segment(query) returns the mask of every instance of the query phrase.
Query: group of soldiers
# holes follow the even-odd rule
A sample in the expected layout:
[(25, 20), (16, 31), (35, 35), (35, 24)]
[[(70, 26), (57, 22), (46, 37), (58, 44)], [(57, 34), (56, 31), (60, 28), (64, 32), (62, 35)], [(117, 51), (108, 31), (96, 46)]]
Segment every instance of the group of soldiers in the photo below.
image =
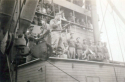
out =
[[(104, 60), (109, 60), (109, 56), (108, 51), (106, 47), (106, 45), (104, 42), (103, 45), (100, 41), (98, 44), (95, 44), (91, 41), (90, 40), (88, 44), (86, 39), (85, 38), (82, 42), (80, 36), (76, 38), (74, 38), (74, 33), (69, 29), (68, 29), (69, 31), (67, 32), (66, 28), (70, 27), (71, 29), (74, 26), (69, 23), (62, 25), (62, 23), (61, 19), (68, 20), (69, 21), (74, 22), (74, 19), (76, 19), (76, 23), (80, 24), (89, 28), (89, 29), (93, 29), (93, 27), (89, 19), (87, 22), (89, 22), (86, 24), (83, 18), (79, 22), (79, 19), (74, 17), (72, 11), (70, 14), (69, 12), (69, 17), (67, 19), (65, 18), (65, 14), (63, 9), (62, 9), (57, 13), (53, 19), (49, 19), (49, 21), (48, 23), (48, 18), (44, 16), (39, 16), (35, 15), (33, 22), (36, 26), (34, 28), (35, 29), (37, 25), (40, 26), (40, 33), (37, 33), (37, 35), (32, 33), (33, 29), (33, 28), (30, 28), (27, 34), (27, 35), (29, 38), (29, 47), (32, 48), (34, 47), (34, 45), (41, 43), (43, 40), (37, 42), (33, 42), (35, 41), (30, 37), (36, 38), (40, 38), (42, 37), (46, 43), (52, 47), (52, 56), (58, 56), (62, 58), (76, 59), (77, 58), (81, 60), (81, 59), (85, 59), (92, 60), (90, 59), (97, 60), (97, 59)], [(41, 2), (38, 6), (37, 12), (43, 13), (45, 14), (49, 14), (50, 12), (45, 12), (46, 11), (47, 11), (47, 7), (48, 9), (49, 7), (51, 11), (49, 4), (45, 4), (41, 6)], [(28, 55), (28, 60), (31, 60), (31, 54), (30, 57)], [(67, 33), (68, 34), (71, 36), (68, 39), (67, 37)], [(64, 37), (66, 38), (65, 41), (63, 37)], [(44, 10), (45, 11), (44, 12), (42, 11), (40, 10)], [(42, 8), (43, 6), (43, 9), (39, 9)], [(49, 9), (48, 10), (49, 11)]]
[(75, 38), (77, 39), (75, 41), (74, 34), (75, 33), (70, 33), (70, 37), (67, 41), (68, 48), (67, 51), (68, 49), (67, 54), (67, 58), (72, 59), (74, 59), (87, 60), (85, 59), (90, 60), (104, 60), (108, 61), (109, 59), (109, 55), (108, 50), (106, 46), (106, 43), (99, 42), (96, 44), (90, 40), (89, 39), (88, 43), (86, 39), (82, 39), (84, 40), (81, 42), (81, 38), (79, 37)]
[[(68, 36), (65, 33), (67, 32), (64, 32), (63, 28), (68, 26), (68, 24), (63, 27), (61, 25), (61, 17), (62, 17), (61, 13), (56, 13), (55, 17), (53, 18), (55, 19), (51, 19), (49, 23), (47, 23), (46, 19), (41, 20), (41, 23), (42, 25), (40, 29), (42, 31), (36, 36), (35, 34), (35, 38), (36, 37), (40, 38), (41, 37), (47, 33), (49, 30), (49, 34), (48, 34), (43, 38), (46, 43), (50, 45), (52, 48), (52, 52), (53, 50), (52, 54), (54, 54), (51, 56), (57, 56), (55, 57), (60, 56), (58, 57), (63, 58), (75, 59), (77, 58), (81, 60), (81, 59), (96, 60), (101, 59), (99, 60), (104, 60), (104, 59), (108, 61), (109, 60), (109, 56), (108, 51), (106, 47), (106, 45), (104, 42), (103, 45), (100, 41), (98, 44), (95, 44), (91, 41), (90, 40), (88, 45), (87, 42), (87, 41), (85, 38), (81, 43), (81, 38), (80, 38), (81, 36), (76, 38), (76, 39), (75, 41), (74, 34), (74, 33), (70, 31), (67, 33), (71, 36), (65, 40), (62, 38)], [(33, 40), (30, 40), (29, 38), (29, 47), (32, 47), (38, 43), (35, 42), (34, 44)], [(29, 28), (31, 29), (29, 33), (28, 31), (28, 35), (31, 37), (32, 36), (34, 37), (34, 35), (32, 35), (32, 29), (33, 28)], [(41, 42), (40, 40), (39, 42)], [(34, 28), (35, 30), (35, 27)]]

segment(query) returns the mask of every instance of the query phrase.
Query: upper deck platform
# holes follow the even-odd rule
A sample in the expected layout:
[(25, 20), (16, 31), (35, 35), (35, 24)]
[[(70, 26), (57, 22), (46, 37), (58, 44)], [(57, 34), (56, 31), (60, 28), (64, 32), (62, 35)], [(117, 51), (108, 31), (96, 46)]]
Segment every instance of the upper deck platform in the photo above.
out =
[[(64, 62), (67, 63), (65, 62), (78, 63), (83, 63), (94, 64), (103, 65), (116, 66), (125, 67), (125, 63), (121, 62), (119, 62), (115, 63), (111, 61), (110, 62), (106, 62), (92, 61), (85, 60), (71, 59), (59, 58), (55, 57), (51, 57), (50, 56), (49, 61), (52, 61), (57, 62), (55, 61), (59, 62), (58, 61)], [(33, 60), (29, 62), (19, 65), (18, 67), (27, 66), (25, 65), (31, 64), (42, 60), (38, 58), (38, 59)], [(110, 63), (111, 62), (113, 63)]]
[(69, 9), (82, 14), (87, 16), (91, 17), (91, 12), (88, 10), (81, 7), (77, 5), (72, 3), (65, 0), (53, 0), (53, 4), (54, 3), (58, 5), (62, 6)]

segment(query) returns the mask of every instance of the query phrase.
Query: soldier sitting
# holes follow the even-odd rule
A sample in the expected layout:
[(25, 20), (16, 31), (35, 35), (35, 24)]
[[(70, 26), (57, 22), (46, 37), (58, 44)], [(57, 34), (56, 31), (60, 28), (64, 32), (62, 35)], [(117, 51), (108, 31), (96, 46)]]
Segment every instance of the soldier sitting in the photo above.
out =
[(99, 60), (103, 60), (103, 56), (104, 58), (103, 53), (103, 47), (101, 42), (98, 42), (97, 45), (97, 55)]
[(107, 48), (106, 43), (103, 43), (103, 49), (104, 59), (107, 61), (109, 61), (110, 57), (109, 58), (109, 53)]
[(93, 45), (95, 44), (91, 42), (93, 41), (90, 41), (88, 49), (86, 53), (86, 56), (88, 60), (95, 59), (96, 58), (96, 54), (97, 50), (95, 45)]

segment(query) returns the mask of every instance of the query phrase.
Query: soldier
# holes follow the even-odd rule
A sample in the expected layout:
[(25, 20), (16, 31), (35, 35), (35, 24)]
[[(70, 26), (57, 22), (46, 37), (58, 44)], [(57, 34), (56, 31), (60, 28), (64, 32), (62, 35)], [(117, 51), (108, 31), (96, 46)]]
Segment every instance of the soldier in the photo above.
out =
[(85, 8), (89, 10), (91, 10), (91, 4), (90, 0), (85, 0)]
[(41, 9), (40, 2), (37, 6), (36, 11), (40, 13), (41, 13)]
[(52, 13), (51, 6), (50, 4), (47, 4), (47, 6), (46, 10), (48, 15), (50, 15)]
[(74, 22), (75, 18), (76, 17), (74, 17), (72, 12), (70, 12), (68, 19), (68, 21)]
[(47, 14), (46, 7), (44, 6), (46, 6), (43, 2), (43, 5), (41, 9), (41, 13), (46, 14)]
[(92, 43), (91, 39), (89, 45), (87, 52), (86, 53), (86, 57), (89, 61), (91, 57), (92, 58), (96, 58), (96, 54), (97, 50), (95, 45), (93, 44), (95, 43)]
[(88, 29), (91, 31), (93, 29), (93, 25), (91, 23), (89, 19), (88, 22)]
[(64, 10), (62, 8), (59, 13), (61, 13), (61, 19), (66, 20)]
[(106, 43), (102, 43), (104, 44), (103, 47), (103, 51), (104, 57), (106, 61), (109, 61), (110, 57), (109, 58), (109, 53), (107, 48)]
[(61, 19), (61, 14), (60, 13), (56, 13), (56, 14), (55, 18), (50, 20), (50, 24), (51, 34), (51, 44), (53, 48), (53, 50), (57, 50), (59, 39), (62, 28), (61, 26), (61, 22), (60, 17)]
[(38, 19), (37, 15), (35, 15), (32, 23), (36, 25), (38, 25)]
[(69, 51), (68, 58), (73, 59), (75, 59), (75, 46), (74, 33), (70, 33), (70, 39), (67, 40), (68, 46), (69, 46), (68, 49)]
[[(45, 17), (42, 21), (41, 19), (42, 28), (41, 26), (41, 34), (39, 35), (43, 35), (48, 31), (50, 31), (50, 26), (47, 22), (47, 19)], [(47, 34), (46, 38), (45, 36), (44, 39), (47, 43), (48, 44), (50, 45), (51, 44), (50, 39), (50, 34)]]
[(85, 59), (86, 58), (86, 54), (88, 49), (88, 47), (86, 43), (86, 39), (84, 39), (83, 42), (83, 50), (82, 59)]
[(86, 26), (85, 20), (83, 19), (81, 19), (80, 23), (81, 25)]
[(102, 60), (103, 58), (103, 47), (101, 42), (98, 42), (97, 45), (97, 54), (98, 58)]
[(77, 56), (78, 54), (78, 59), (80, 59), (81, 61), (82, 57), (83, 49), (83, 45), (84, 44), (80, 43), (80, 37), (79, 37), (75, 40), (77, 41), (75, 45)]
[(80, 21), (77, 17), (76, 23), (79, 24), (80, 24)]

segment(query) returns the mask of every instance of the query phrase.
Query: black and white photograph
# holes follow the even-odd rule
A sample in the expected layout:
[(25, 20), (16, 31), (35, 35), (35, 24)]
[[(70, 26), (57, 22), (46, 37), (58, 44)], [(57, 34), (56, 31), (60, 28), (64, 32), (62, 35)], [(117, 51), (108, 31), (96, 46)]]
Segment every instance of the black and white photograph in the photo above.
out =
[(125, 82), (125, 37), (124, 39), (125, 33), (125, 0), (0, 0), (0, 82)]

